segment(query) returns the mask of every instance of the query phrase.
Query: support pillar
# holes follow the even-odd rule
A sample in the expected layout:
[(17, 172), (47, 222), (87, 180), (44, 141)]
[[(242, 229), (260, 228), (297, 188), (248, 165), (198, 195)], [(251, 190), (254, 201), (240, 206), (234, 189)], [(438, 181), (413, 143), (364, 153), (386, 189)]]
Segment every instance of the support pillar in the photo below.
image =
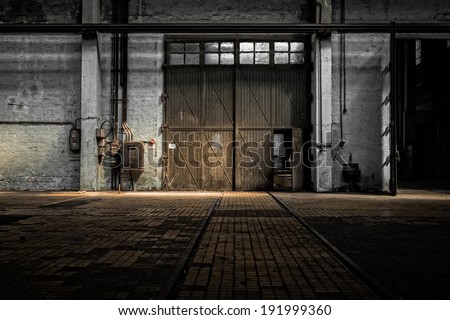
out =
[[(312, 147), (314, 159), (312, 167), (312, 175), (313, 189), (318, 192), (327, 192), (332, 190), (332, 167), (333, 163), (332, 156), (332, 87), (332, 61), (331, 36), (326, 34), (315, 34), (312, 39), (314, 70), (312, 76), (313, 95), (314, 97), (312, 104), (312, 121), (313, 127), (312, 140)], [(331, 0), (320, 0), (317, 10), (317, 22), (324, 23), (332, 23), (331, 4)]]
[[(98, 126), (99, 117), (100, 95), (101, 88), (100, 85), (100, 67), (98, 51), (98, 43), (96, 34), (84, 34), (82, 41), (81, 90), (81, 134), (80, 169), (80, 190), (87, 191), (95, 191), (98, 187), (98, 168), (97, 145), (95, 131)], [(82, 0), (82, 23), (96, 23), (100, 22), (100, 0)]]

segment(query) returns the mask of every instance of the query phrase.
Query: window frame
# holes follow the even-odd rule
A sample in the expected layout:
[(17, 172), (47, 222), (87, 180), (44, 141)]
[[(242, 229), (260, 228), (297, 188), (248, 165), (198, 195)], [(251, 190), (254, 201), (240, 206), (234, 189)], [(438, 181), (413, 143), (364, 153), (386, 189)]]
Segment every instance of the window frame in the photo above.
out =
[[(165, 37), (164, 43), (166, 47), (164, 57), (164, 67), (190, 68), (195, 67), (204, 67), (208, 68), (213, 67), (251, 67), (255, 68), (260, 67), (297, 67), (307, 64), (307, 57), (308, 47), (306, 35), (300, 36), (296, 35), (283, 37), (283, 36), (276, 37), (272, 36), (266, 37), (260, 35), (252, 37), (233, 37), (235, 38), (222, 37), (214, 38), (194, 36), (190, 37), (184, 35), (179, 37), (175, 36), (171, 36)], [(192, 44), (199, 43), (199, 59), (198, 64), (186, 64), (186, 54), (192, 54), (186, 51), (186, 44)], [(178, 54), (183, 54), (183, 64), (171, 64), (171, 53)], [(276, 63), (275, 56), (278, 53), (288, 53), (288, 63)], [(253, 63), (241, 63), (241, 53), (253, 53)], [(268, 63), (256, 63), (256, 53), (261, 54), (268, 54)], [(288, 42), (288, 51), (275, 51), (275, 43), (281, 43)], [(240, 47), (242, 43), (253, 43), (253, 51), (240, 52)], [(255, 43), (269, 43), (268, 50), (257, 51), (255, 47)], [(184, 52), (172, 52), (172, 45), (178, 43), (184, 45)], [(209, 54), (217, 54), (218, 58), (217, 63), (207, 63), (206, 58)], [(233, 54), (233, 63), (221, 63), (225, 54)], [(292, 43), (299, 43), (303, 45), (302, 51), (291, 51)], [(221, 49), (223, 43), (233, 43), (233, 50), (223, 51)], [(291, 54), (300, 54), (300, 63), (291, 63)], [(216, 52), (207, 50), (206, 45), (215, 43), (219, 44)]]

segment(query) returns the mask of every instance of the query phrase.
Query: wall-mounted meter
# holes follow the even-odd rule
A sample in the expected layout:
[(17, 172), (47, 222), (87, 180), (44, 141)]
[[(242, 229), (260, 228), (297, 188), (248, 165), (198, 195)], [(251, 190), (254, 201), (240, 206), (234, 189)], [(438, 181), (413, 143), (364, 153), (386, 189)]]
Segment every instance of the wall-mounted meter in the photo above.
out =
[(81, 147), (81, 130), (79, 129), (73, 128), (70, 130), (69, 141), (70, 150), (75, 152), (79, 152)]
[(106, 144), (106, 140), (107, 132), (105, 129), (99, 128), (101, 129), (96, 129), (97, 147), (97, 154), (99, 158), (102, 158), (105, 154)]

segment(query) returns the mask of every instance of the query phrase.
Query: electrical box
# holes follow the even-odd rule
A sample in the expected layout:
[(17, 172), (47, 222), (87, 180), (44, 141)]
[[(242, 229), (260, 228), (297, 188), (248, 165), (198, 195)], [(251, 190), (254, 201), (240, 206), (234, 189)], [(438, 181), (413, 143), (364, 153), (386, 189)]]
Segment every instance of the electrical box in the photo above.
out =
[(71, 151), (78, 152), (80, 151), (81, 137), (81, 130), (79, 129), (72, 129), (70, 130), (69, 141), (69, 146)]
[(132, 141), (130, 142), (123, 142), (122, 157), (123, 157), (122, 168), (124, 170), (144, 170), (144, 144), (141, 142)]
[(107, 133), (105, 129), (103, 129), (99, 128), (101, 129), (96, 129), (97, 147), (97, 153), (99, 157), (103, 157), (105, 155), (106, 143), (106, 139)]

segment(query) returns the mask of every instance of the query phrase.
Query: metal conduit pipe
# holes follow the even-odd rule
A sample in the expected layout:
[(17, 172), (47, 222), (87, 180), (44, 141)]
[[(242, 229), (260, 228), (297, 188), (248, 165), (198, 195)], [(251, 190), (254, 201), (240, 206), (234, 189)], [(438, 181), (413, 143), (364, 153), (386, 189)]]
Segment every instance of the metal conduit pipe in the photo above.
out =
[(322, 106), (323, 108), (322, 99), (322, 68), (321, 61), (322, 57), (321, 52), (322, 48), (321, 47), (321, 42), (319, 37), (317, 34), (316, 39), (316, 59), (317, 63), (316, 82), (317, 94), (316, 92), (317, 99), (316, 97), (318, 112), (319, 110), (319, 145), (318, 145), (321, 151), (324, 145), (323, 140), (323, 113)]
[[(121, 157), (116, 154), (122, 142), (130, 138), (129, 128), (126, 122), (127, 92), (127, 81), (128, 37), (126, 33), (114, 32), (112, 35), (112, 40), (111, 83), (111, 108), (113, 117), (114, 129), (114, 154), (111, 155), (116, 158), (115, 166), (111, 172), (111, 188), (120, 191), (121, 187)], [(112, 23), (124, 24), (128, 22), (128, 2), (116, 0), (112, 1)]]
[(121, 82), (122, 88), (122, 110), (123, 114), (122, 121), (122, 125), (126, 134), (125, 139), (127, 141), (133, 141), (133, 135), (132, 131), (127, 122), (128, 104), (128, 33), (122, 33), (121, 36), (122, 43), (121, 50), (121, 68), (122, 84)]
[[(342, 141), (344, 140), (343, 123), (343, 114), (346, 113), (346, 55), (346, 40), (345, 33), (341, 33), (340, 38), (340, 97), (340, 140)], [(340, 21), (341, 24), (345, 24), (345, 0), (341, 0)]]
[[(322, 9), (323, 11), (322, 3), (321, 3), (316, 0), (315, 3), (316, 10), (315, 13), (315, 23), (317, 24), (321, 24), (322, 20)], [(319, 13), (317, 13), (317, 8), (319, 11)]]
[[(321, 42), (319, 33), (317, 33), (315, 39), (316, 42), (315, 47), (316, 55), (315, 53), (316, 59), (316, 98), (319, 115), (318, 114), (319, 138), (320, 140), (317, 146), (322, 150), (323, 146), (323, 112), (322, 107), (323, 109), (322, 100), (322, 75), (321, 50), (322, 50), (321, 46)], [(321, 23), (322, 15), (322, 4), (316, 0), (315, 2), (316, 10), (315, 14), (316, 23), (319, 24)], [(319, 9), (319, 13), (317, 13), (317, 8)]]

